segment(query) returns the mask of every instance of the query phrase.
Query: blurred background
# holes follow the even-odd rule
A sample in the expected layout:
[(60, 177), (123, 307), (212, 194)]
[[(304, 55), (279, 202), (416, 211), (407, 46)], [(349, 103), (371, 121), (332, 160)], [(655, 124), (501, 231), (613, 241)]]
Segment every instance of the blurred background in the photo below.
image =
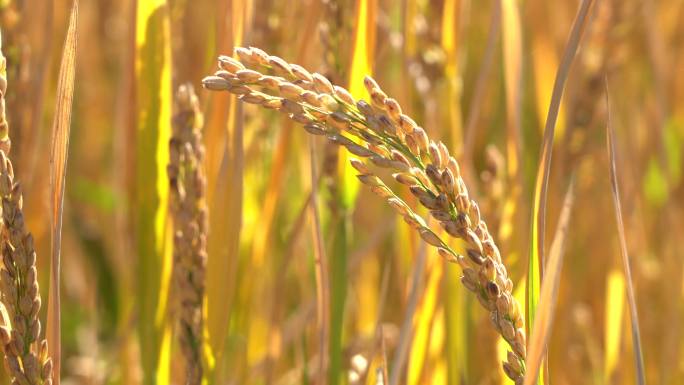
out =
[[(145, 140), (166, 148), (175, 88), (188, 81), (196, 87), (203, 109), (210, 226), (205, 332), (211, 384), (309, 384), (322, 377), (330, 384), (375, 384), (379, 367), (398, 373), (398, 384), (503, 384), (500, 360), (505, 351), (480, 305), (460, 286), (458, 265), (447, 265), (381, 200), (340, 170), (346, 156), (279, 115), (236, 103), (233, 97), (201, 90), (200, 79), (215, 71), (217, 54), (231, 54), (234, 45), (251, 45), (325, 75), (359, 96), (364, 74), (371, 74), (434, 139), (442, 140), (460, 160), (471, 193), (479, 203), (523, 301), (529, 249), (533, 194), (543, 131), (557, 69), (579, 2), (532, 0), (309, 0), (287, 1), (243, 0), (93, 0), (80, 3), (77, 73), (65, 200), (62, 260), (63, 384), (182, 384), (184, 368), (173, 333), (173, 289), (168, 286), (171, 256), (163, 235), (166, 189), (159, 187), (157, 201), (142, 200), (140, 192), (166, 185), (164, 152), (145, 152)], [(556, 129), (545, 232), (551, 237), (570, 176), (576, 175), (576, 194), (549, 353), (549, 378), (553, 384), (635, 384), (628, 310), (611, 195), (606, 146), (606, 77), (617, 142), (617, 163), (627, 237), (638, 304), (647, 378), (650, 384), (684, 384), (684, 260), (678, 234), (684, 234), (682, 181), (684, 121), (684, 0), (595, 0), (589, 22), (569, 76)], [(50, 238), (47, 214), (50, 131), (59, 63), (71, 2), (63, 0), (1, 0), (0, 5), (3, 50), (8, 60), (7, 106), (16, 176), (22, 184), (28, 226), (35, 237), (43, 299), (47, 299)], [(318, 373), (320, 334), (317, 322), (312, 201), (318, 206), (323, 251), (329, 267), (328, 373)], [(319, 176), (312, 184), (311, 165)]]

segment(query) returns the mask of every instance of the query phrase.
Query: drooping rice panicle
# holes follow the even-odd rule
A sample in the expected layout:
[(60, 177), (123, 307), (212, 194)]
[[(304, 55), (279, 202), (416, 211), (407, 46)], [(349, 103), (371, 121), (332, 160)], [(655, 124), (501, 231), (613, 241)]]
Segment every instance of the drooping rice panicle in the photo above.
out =
[[(346, 89), (332, 84), (323, 76), (252, 47), (246, 48), (239, 47), (234, 51), (239, 60), (226, 56), (219, 56), (219, 71), (203, 80), (204, 87), (211, 90), (231, 92), (244, 102), (283, 112), (293, 120), (302, 124), (307, 132), (325, 137), (366, 161), (355, 159), (351, 162), (359, 172), (360, 181), (386, 200), (420, 235), (427, 243), (439, 248), (440, 254), (450, 261), (458, 263), (463, 269), (462, 284), (474, 293), (484, 308), (489, 312), (494, 327), (511, 347), (507, 361), (503, 363), (504, 372), (517, 383), (521, 383), (525, 372), (526, 338), (522, 309), (513, 296), (513, 284), (502, 261), (498, 248), (481, 217), (478, 205), (470, 198), (456, 161), (443, 143), (431, 141), (424, 130), (412, 119), (403, 113), (397, 101), (387, 96), (373, 78), (366, 77), (364, 84), (370, 96), (370, 101), (355, 100)], [(409, 190), (441, 225), (450, 236), (463, 240), (466, 244), (465, 257), (456, 253), (402, 200), (376, 175), (368, 168), (368, 163), (394, 171), (393, 177), (401, 184), (408, 186)]]
[(174, 226), (174, 282), (177, 299), (179, 323), (178, 328), (178, 336), (186, 364), (186, 385), (201, 385), (203, 376), (202, 355), (203, 338), (203, 320), (202, 313), (205, 284), (207, 226), (207, 208), (205, 195), (206, 179), (203, 168), (204, 150), (201, 132), (203, 118), (192, 85), (181, 85), (176, 96), (177, 111), (173, 119), (173, 132), (169, 143), (170, 161), (167, 170), (170, 186), (170, 208)]
[(7, 368), (13, 384), (47, 385), (52, 383), (52, 362), (48, 354), (48, 345), (46, 340), (41, 338), (41, 324), (38, 315), (41, 305), (41, 299), (37, 277), (36, 260), (33, 237), (26, 229), (24, 218), (22, 193), (19, 183), (15, 181), (12, 163), (8, 156), (11, 146), (5, 108), (5, 96), (7, 85), (5, 57), (0, 52), (0, 197), (2, 204), (2, 226), (0, 230), (0, 250), (2, 254), (2, 267), (0, 271), (0, 301), (5, 310), (0, 328), (0, 338)]

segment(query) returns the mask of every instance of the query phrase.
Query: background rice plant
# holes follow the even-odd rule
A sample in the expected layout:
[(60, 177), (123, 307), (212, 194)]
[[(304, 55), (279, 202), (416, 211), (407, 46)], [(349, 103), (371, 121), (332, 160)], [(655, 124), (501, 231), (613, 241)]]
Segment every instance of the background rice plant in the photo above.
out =
[[(567, 225), (561, 269), (540, 271), (537, 309), (555, 308), (545, 350), (544, 382), (555, 384), (637, 384), (632, 314), (638, 314), (644, 375), (648, 383), (684, 384), (684, 287), (684, 264), (677, 236), (684, 231), (683, 212), (684, 76), (684, 3), (676, 1), (594, 0), (565, 84), (552, 139), (543, 137), (555, 82), (581, 1), (549, 2), (538, 0), (303, 0), (289, 3), (260, 0), (96, 0), (80, 3), (74, 96), (61, 235), (61, 371), (64, 384), (183, 384), (185, 371), (180, 347), (174, 338), (171, 280), (171, 224), (166, 221), (168, 193), (166, 172), (174, 90), (188, 81), (195, 86), (203, 114), (209, 224), (203, 361), (208, 384), (373, 384), (386, 372), (386, 384), (507, 384), (501, 369), (502, 350), (485, 311), (461, 288), (459, 267), (445, 263), (379, 198), (357, 184), (342, 154), (279, 115), (236, 102), (233, 96), (201, 90), (200, 79), (215, 70), (215, 58), (238, 45), (252, 45), (321, 73), (363, 97), (363, 75), (370, 73), (435, 140), (442, 140), (461, 163), (466, 182), (502, 252), (521, 303), (525, 303), (529, 260), (551, 260), (555, 230)], [(62, 50), (69, 23), (71, 1), (7, 0), (0, 2), (0, 25), (7, 64), (6, 114), (11, 128), (13, 173), (22, 186), (26, 226), (34, 236), (43, 305), (40, 316), (46, 326), (52, 228), (45, 215), (51, 207), (50, 157)], [(537, 177), (543, 142), (552, 149), (545, 214), (543, 251), (532, 238)], [(568, 220), (561, 215), (572, 174), (575, 193)], [(544, 276), (557, 273), (556, 294), (544, 297)], [(317, 284), (327, 288), (327, 314), (319, 313)], [(606, 149), (607, 95), (610, 103), (611, 153)], [(620, 227), (616, 222), (613, 191), (619, 191)], [(401, 197), (417, 208), (416, 199), (402, 191)], [(623, 270), (623, 254), (630, 264), (631, 278)], [(637, 312), (631, 311), (631, 285)], [(9, 383), (3, 370), (0, 382)]]

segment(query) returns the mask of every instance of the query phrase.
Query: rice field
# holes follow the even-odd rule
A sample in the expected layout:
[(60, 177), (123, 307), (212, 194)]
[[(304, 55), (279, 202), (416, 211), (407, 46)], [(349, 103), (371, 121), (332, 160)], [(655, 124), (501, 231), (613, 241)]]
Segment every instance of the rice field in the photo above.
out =
[(120, 0), (0, 0), (1, 57), (0, 62), (0, 335), (0, 384), (58, 384), (457, 385), (684, 384), (684, 260), (677, 234), (684, 234), (684, 2), (680, 0), (475, 1), (471, 0)]

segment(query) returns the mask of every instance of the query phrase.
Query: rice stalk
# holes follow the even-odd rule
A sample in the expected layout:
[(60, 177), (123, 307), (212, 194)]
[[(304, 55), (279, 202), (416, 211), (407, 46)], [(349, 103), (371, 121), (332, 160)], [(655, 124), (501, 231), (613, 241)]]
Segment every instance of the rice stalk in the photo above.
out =
[(3, 224), (0, 230), (0, 237), (3, 265), (0, 271), (0, 301), (6, 310), (2, 315), (2, 326), (0, 326), (0, 338), (7, 368), (13, 384), (52, 384), (52, 361), (49, 356), (47, 340), (40, 338), (41, 330), (41, 323), (38, 317), (41, 305), (41, 299), (37, 277), (36, 260), (33, 237), (25, 227), (21, 186), (15, 181), (12, 163), (8, 156), (11, 146), (5, 108), (5, 96), (7, 85), (5, 57), (0, 52), (0, 197), (2, 201), (2, 218)]
[(173, 253), (174, 267), (173, 283), (176, 291), (179, 321), (178, 330), (178, 337), (186, 365), (186, 384), (195, 385), (201, 384), (204, 371), (202, 363), (203, 329), (203, 301), (205, 290), (205, 281), (207, 254), (207, 230), (206, 177), (203, 169), (204, 153), (201, 130), (203, 123), (203, 119), (194, 90), (191, 85), (181, 85), (176, 95), (177, 111), (173, 119), (173, 130), (169, 145), (170, 160), (167, 169), (170, 186), (170, 209), (174, 226), (174, 249)]
[[(343, 146), (351, 153), (365, 160), (352, 159), (351, 164), (359, 172), (358, 179), (370, 187), (373, 192), (384, 198), (427, 243), (438, 248), (441, 255), (450, 261), (458, 263), (463, 269), (462, 284), (477, 296), (482, 305), (490, 314), (495, 329), (508, 343), (511, 349), (503, 366), (507, 375), (516, 382), (522, 382), (525, 371), (526, 337), (521, 307), (512, 295), (513, 284), (503, 263), (498, 249), (481, 217), (478, 205), (470, 198), (457, 162), (444, 145), (430, 140), (424, 130), (402, 111), (397, 101), (387, 96), (372, 78), (366, 76), (364, 85), (370, 97), (370, 103), (364, 100), (355, 100), (346, 89), (332, 84), (324, 77), (275, 56), (271, 56), (257, 48), (239, 48), (234, 51), (239, 60), (226, 56), (219, 57), (219, 71), (203, 80), (204, 88), (215, 91), (227, 91), (236, 95), (244, 102), (283, 112), (293, 120), (304, 125), (305, 130), (311, 134), (324, 136), (334, 143)], [(393, 177), (401, 184), (408, 186), (411, 192), (452, 237), (463, 240), (466, 245), (466, 256), (457, 254), (392, 190), (368, 168), (368, 163), (394, 171)]]
[(311, 177), (311, 203), (310, 208), (312, 220), (311, 231), (312, 229), (312, 242), (314, 246), (313, 252), (315, 263), (316, 289), (317, 311), (319, 342), (319, 356), (317, 384), (326, 384), (326, 366), (328, 363), (328, 350), (330, 322), (330, 284), (328, 260), (325, 250), (321, 227), (321, 221), (318, 206), (317, 172), (313, 138), (309, 138)]

